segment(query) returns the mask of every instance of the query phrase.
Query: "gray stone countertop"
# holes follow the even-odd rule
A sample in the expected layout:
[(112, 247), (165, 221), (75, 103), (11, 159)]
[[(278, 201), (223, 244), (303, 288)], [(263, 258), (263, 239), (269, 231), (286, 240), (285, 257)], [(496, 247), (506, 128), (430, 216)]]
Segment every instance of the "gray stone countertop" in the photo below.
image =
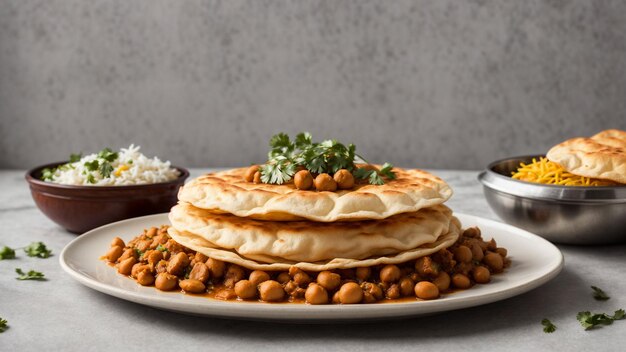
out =
[[(0, 335), (0, 351), (78, 350), (82, 351), (117, 350), (219, 350), (223, 351), (298, 350), (312, 351), (357, 350), (400, 350), (405, 351), (432, 350), (557, 351), (590, 350), (617, 351), (626, 347), (626, 320), (591, 331), (584, 331), (575, 318), (578, 311), (609, 312), (626, 307), (626, 278), (624, 274), (626, 245), (583, 247), (558, 245), (565, 257), (565, 268), (558, 277), (543, 286), (525, 294), (492, 304), (413, 319), (352, 324), (301, 325), (228, 320), (190, 316), (158, 310), (111, 297), (83, 286), (63, 272), (58, 262), (58, 255), (66, 244), (76, 237), (51, 222), (34, 206), (22, 171), (0, 171), (0, 246), (20, 247), (35, 241), (43, 241), (53, 250), (54, 256), (48, 259), (30, 258), (18, 252), (19, 259), (0, 261), (0, 317), (8, 320), (10, 328)], [(448, 203), (455, 211), (496, 219), (483, 197), (480, 185), (476, 180), (477, 172), (448, 170), (435, 172), (451, 184), (456, 193)], [(44, 282), (15, 280), (15, 267), (43, 271), (48, 279)], [(591, 295), (590, 285), (600, 286), (612, 296), (608, 302), (595, 301)], [(540, 320), (547, 317), (559, 327), (554, 334), (543, 334)], [(192, 170), (192, 178), (207, 170)]]

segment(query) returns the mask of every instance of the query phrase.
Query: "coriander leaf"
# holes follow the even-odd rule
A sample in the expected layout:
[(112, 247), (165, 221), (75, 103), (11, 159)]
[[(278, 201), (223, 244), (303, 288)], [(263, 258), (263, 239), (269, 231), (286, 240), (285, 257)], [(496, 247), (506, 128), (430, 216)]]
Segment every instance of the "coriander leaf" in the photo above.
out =
[(127, 162), (127, 164), (133, 164), (133, 160), (131, 159), (130, 158)]
[(54, 173), (56, 170), (56, 168), (44, 168), (42, 171), (41, 180), (48, 180), (52, 181), (54, 177)]
[(360, 179), (367, 179), (372, 171), (373, 172), (375, 171), (373, 170), (369, 170), (365, 168), (357, 168), (353, 174), (355, 178)]
[(117, 152), (113, 152), (109, 147), (105, 148), (98, 153), (97, 157), (105, 160), (109, 162), (113, 162), (114, 161), (118, 158), (118, 154)]
[(52, 251), (48, 249), (47, 249), (46, 245), (42, 242), (34, 242), (32, 243), (26, 247), (24, 247), (24, 252), (30, 257), (47, 258), (51, 256)]
[(278, 148), (289, 147), (291, 144), (289, 136), (285, 133), (281, 132), (271, 137), (271, 138), (269, 143), (272, 148)]
[(623, 309), (618, 309), (620, 310), (615, 311), (613, 316), (609, 316), (609, 315), (605, 313), (601, 313), (593, 314), (588, 311), (579, 312), (576, 317), (579, 322), (584, 329), (587, 330), (594, 328), (600, 325), (611, 325), (614, 320), (620, 320), (624, 319), (625, 313)]
[(8, 327), (8, 322), (7, 320), (0, 317), (0, 333), (1, 333), (7, 330), (9, 326)]
[(134, 250), (138, 258), (141, 258), (143, 256), (144, 252), (140, 251), (139, 249), (135, 248)]
[(95, 159), (87, 163), (86, 161), (84, 164), (85, 168), (90, 171), (95, 171), (98, 169), (99, 165), (99, 161)]
[(90, 173), (87, 177), (87, 182), (91, 184), (95, 184), (96, 182), (96, 181), (93, 175), (91, 174)]
[(286, 158), (281, 156), (276, 158), (274, 164), (265, 164), (260, 167), (261, 174), (261, 178), (262, 182), (266, 183), (275, 184), (282, 184), (289, 181), (293, 177), (296, 168), (294, 164), (290, 163)]
[(593, 292), (592, 294), (594, 299), (602, 301), (605, 301), (611, 298), (601, 289), (595, 286), (591, 286)]
[(107, 178), (110, 177), (111, 174), (114, 169), (110, 163), (108, 162), (104, 162), (100, 165), (99, 170), (99, 171), (103, 178)]
[(389, 163), (384, 163), (379, 173), (386, 177), (390, 179), (395, 179), (396, 177), (395, 173), (392, 171), (393, 167), (394, 166)]
[(43, 273), (32, 270), (30, 270), (26, 273), (25, 273), (19, 268), (14, 269), (19, 276), (15, 279), (22, 280), (34, 280), (41, 281), (46, 280)]
[(82, 153), (75, 154), (73, 153), (70, 155), (69, 162), (72, 163), (79, 161), (82, 157)]
[(296, 148), (302, 149), (312, 144), (312, 135), (308, 132), (304, 132), (296, 135), (295, 144)]
[(4, 246), (4, 247), (0, 249), (0, 260), (11, 259), (15, 259), (16, 255), (14, 250), (6, 246)]
[(375, 185), (382, 185), (384, 184), (384, 180), (380, 177), (379, 173), (374, 170), (372, 170), (368, 178), (370, 184)]
[(156, 250), (163, 252), (165, 252), (169, 250), (161, 244), (159, 244), (156, 248)]
[(557, 328), (549, 319), (545, 318), (540, 323), (544, 326), (543, 331), (546, 333), (553, 333)]

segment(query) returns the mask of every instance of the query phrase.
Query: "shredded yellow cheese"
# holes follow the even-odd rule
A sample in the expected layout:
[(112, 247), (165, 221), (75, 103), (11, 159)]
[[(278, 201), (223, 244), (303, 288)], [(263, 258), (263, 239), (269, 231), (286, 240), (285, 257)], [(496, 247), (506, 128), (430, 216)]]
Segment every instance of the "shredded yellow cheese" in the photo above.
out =
[(546, 184), (573, 186), (604, 186), (617, 185), (614, 182), (575, 175), (566, 171), (563, 167), (556, 163), (551, 161), (544, 157), (540, 157), (538, 161), (534, 157), (531, 164), (521, 163), (516, 172), (512, 172), (512, 178), (524, 181)]

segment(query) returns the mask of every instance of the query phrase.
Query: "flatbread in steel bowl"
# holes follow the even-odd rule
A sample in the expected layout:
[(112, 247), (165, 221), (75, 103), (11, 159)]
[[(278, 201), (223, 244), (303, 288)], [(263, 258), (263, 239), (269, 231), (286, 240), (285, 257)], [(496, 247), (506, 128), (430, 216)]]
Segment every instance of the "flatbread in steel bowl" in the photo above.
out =
[(575, 175), (599, 179), (608, 180), (626, 185), (626, 131), (612, 129), (603, 131), (589, 138), (576, 138), (570, 139), (559, 144), (550, 149), (547, 155), (548, 159), (559, 164), (566, 170)]
[(384, 219), (397, 214), (412, 212), (443, 203), (451, 197), (453, 191), (443, 180), (423, 170), (393, 168), (397, 179), (387, 180), (384, 185), (358, 184), (352, 189), (333, 192), (321, 192), (296, 189), (292, 183), (280, 185), (246, 182), (243, 176), (248, 168), (239, 168), (227, 171), (208, 174), (195, 179), (183, 186), (179, 192), (179, 200), (189, 203), (198, 208), (205, 209), (215, 213), (229, 213), (241, 217), (247, 217), (260, 220), (287, 221), (309, 220), (320, 222), (351, 221), (374, 219)]

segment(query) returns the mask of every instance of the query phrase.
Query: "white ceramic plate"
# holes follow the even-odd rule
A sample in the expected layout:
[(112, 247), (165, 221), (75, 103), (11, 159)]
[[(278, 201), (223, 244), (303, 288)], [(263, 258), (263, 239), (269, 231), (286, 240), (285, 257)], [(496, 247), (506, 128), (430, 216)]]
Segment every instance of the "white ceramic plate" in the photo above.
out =
[(382, 319), (424, 315), (480, 305), (502, 300), (531, 290), (551, 280), (562, 270), (563, 256), (555, 246), (540, 237), (515, 227), (479, 217), (455, 213), (465, 227), (479, 226), (485, 239), (495, 238), (499, 246), (507, 248), (513, 265), (503, 274), (493, 276), (491, 284), (477, 285), (470, 289), (446, 295), (436, 300), (428, 301), (415, 301), (385, 304), (336, 305), (317, 306), (302, 304), (271, 304), (255, 302), (228, 302), (174, 292), (162, 292), (152, 287), (142, 287), (133, 280), (118, 274), (116, 270), (97, 258), (106, 252), (113, 237), (118, 236), (127, 241), (149, 227), (168, 223), (167, 214), (158, 214), (121, 221), (103, 226), (79, 236), (65, 247), (60, 256), (60, 264), (65, 271), (81, 283), (95, 290), (126, 300), (161, 309), (199, 315), (258, 320), (307, 321), (325, 321)]

